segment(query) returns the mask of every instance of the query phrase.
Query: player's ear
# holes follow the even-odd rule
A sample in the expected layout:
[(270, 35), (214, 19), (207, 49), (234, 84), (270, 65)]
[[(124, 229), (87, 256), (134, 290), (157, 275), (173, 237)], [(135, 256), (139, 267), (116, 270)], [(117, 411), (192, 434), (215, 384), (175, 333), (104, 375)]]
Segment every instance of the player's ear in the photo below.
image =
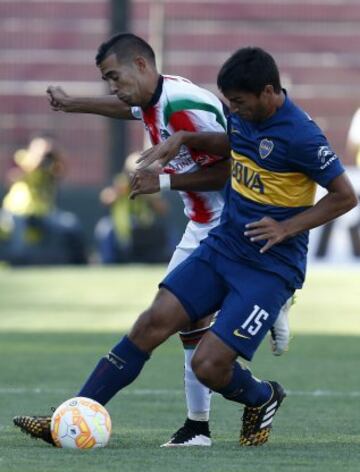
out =
[(134, 60), (135, 67), (137, 68), (139, 72), (144, 72), (147, 66), (147, 63), (144, 57), (140, 56), (136, 56)]
[(266, 85), (265, 86), (262, 92), (262, 93), (267, 96), (271, 96), (274, 95), (275, 91), (274, 90), (273, 85), (268, 84)]

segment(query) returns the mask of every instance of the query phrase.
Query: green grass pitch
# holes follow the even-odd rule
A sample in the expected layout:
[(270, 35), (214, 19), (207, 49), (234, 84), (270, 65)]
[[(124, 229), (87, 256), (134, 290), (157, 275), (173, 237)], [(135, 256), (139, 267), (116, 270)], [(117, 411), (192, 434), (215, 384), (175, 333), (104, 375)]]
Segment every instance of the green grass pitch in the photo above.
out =
[(156, 351), (137, 381), (117, 396), (108, 406), (113, 422), (113, 433), (109, 446), (103, 450), (77, 451), (56, 449), (22, 434), (12, 426), (12, 417), (17, 414), (44, 414), (75, 393), (100, 356), (104, 354), (129, 327), (138, 314), (152, 300), (156, 285), (163, 275), (164, 267), (131, 266), (124, 268), (44, 269), (13, 270), (4, 268), (0, 270), (0, 472), (40, 472), (74, 471), (165, 472), (190, 471), (219, 472), (360, 471), (360, 379), (359, 269), (310, 269), (307, 283), (291, 312), (291, 321), (293, 336), (290, 351), (280, 358), (274, 358), (270, 353), (267, 341), (263, 343), (252, 364), (253, 373), (263, 378), (277, 379), (285, 386), (289, 393), (274, 422), (274, 428), (268, 445), (257, 448), (240, 448), (238, 442), (241, 408), (217, 396), (213, 396), (211, 422), (214, 443), (211, 448), (159, 449), (185, 418), (182, 369), (183, 357), (179, 341), (175, 336)]

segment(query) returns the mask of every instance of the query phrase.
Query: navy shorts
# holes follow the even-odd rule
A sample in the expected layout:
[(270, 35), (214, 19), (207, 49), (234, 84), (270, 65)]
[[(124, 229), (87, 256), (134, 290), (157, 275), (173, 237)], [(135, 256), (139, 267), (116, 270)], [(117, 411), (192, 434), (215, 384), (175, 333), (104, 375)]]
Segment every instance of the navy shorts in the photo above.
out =
[(161, 282), (160, 287), (164, 287), (175, 295), (181, 303), (192, 321), (196, 321), (219, 310), (211, 329), (223, 342), (234, 350), (245, 359), (251, 360), (256, 350), (267, 332), (273, 325), (281, 308), (293, 293), (294, 289), (288, 286), (286, 281), (274, 273), (253, 267), (244, 261), (237, 261), (231, 260), (216, 251), (206, 244), (201, 244), (187, 259), (178, 266)]

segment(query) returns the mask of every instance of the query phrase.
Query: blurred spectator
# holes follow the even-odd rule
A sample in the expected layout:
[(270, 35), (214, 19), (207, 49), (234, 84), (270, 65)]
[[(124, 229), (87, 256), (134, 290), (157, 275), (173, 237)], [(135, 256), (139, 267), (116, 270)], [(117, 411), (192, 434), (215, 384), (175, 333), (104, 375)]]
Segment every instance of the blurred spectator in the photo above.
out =
[(351, 165), (355, 165), (360, 166), (360, 107), (355, 113), (352, 119), (348, 133), (346, 147), (346, 157), (348, 161)]
[[(347, 162), (351, 165), (360, 166), (360, 107), (355, 113), (352, 118), (348, 133), (345, 152)], [(319, 240), (315, 254), (317, 258), (324, 258), (328, 257), (331, 239), (334, 233), (336, 223), (335, 219), (322, 226), (319, 230)], [(351, 241), (352, 252), (355, 257), (360, 257), (360, 221), (358, 220), (351, 226), (349, 226), (349, 230)]]
[(125, 163), (123, 172), (115, 176), (112, 185), (103, 189), (100, 194), (100, 199), (103, 204), (109, 207), (110, 215), (102, 218), (98, 223), (95, 229), (95, 237), (101, 261), (105, 264), (135, 262), (155, 263), (168, 261), (171, 253), (170, 240), (163, 217), (168, 213), (168, 205), (159, 194), (143, 195), (133, 200), (129, 200), (130, 188), (130, 177), (136, 166), (135, 161), (139, 156), (138, 152), (128, 155)]
[(65, 212), (56, 208), (55, 198), (58, 182), (64, 171), (64, 167), (60, 151), (53, 137), (40, 135), (33, 138), (26, 149), (20, 149), (15, 153), (14, 158), (15, 167), (10, 170), (7, 176), (9, 189), (4, 198), (0, 218), (0, 259), (15, 265), (48, 264), (79, 264), (86, 263), (84, 238), (80, 224), (76, 216), (71, 213)]

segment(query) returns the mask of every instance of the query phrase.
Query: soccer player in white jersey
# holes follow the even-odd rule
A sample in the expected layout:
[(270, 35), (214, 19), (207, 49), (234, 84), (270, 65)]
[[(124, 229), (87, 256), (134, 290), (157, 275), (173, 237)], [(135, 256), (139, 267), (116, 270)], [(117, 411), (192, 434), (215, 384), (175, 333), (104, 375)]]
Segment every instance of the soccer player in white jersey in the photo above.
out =
[[(141, 38), (129, 33), (120, 33), (101, 45), (95, 60), (104, 80), (109, 84), (112, 95), (103, 97), (70, 97), (59, 87), (49, 87), (48, 94), (53, 109), (71, 112), (93, 113), (121, 119), (141, 119), (149, 133), (153, 145), (160, 143), (178, 130), (195, 131), (215, 131), (222, 132), (227, 128), (222, 103), (215, 95), (184, 78), (167, 75), (160, 75), (156, 68), (155, 56), (151, 47)], [(168, 165), (160, 175), (155, 171), (140, 170), (133, 176), (131, 198), (140, 194), (157, 192), (163, 189), (177, 190), (184, 201), (185, 213), (189, 220), (184, 234), (174, 253), (167, 269), (168, 273), (189, 256), (213, 227), (218, 225), (223, 205), (221, 191), (229, 174), (229, 162), (218, 156), (202, 153), (183, 147), (180, 153)], [(210, 446), (211, 442), (209, 427), (210, 391), (197, 380), (191, 368), (191, 358), (197, 344), (208, 328), (210, 319), (190, 325), (180, 336), (185, 350), (185, 388), (188, 413), (185, 423), (164, 446)], [(288, 306), (284, 306), (273, 329), (273, 353), (279, 355), (286, 349), (289, 338), (287, 316)]]

